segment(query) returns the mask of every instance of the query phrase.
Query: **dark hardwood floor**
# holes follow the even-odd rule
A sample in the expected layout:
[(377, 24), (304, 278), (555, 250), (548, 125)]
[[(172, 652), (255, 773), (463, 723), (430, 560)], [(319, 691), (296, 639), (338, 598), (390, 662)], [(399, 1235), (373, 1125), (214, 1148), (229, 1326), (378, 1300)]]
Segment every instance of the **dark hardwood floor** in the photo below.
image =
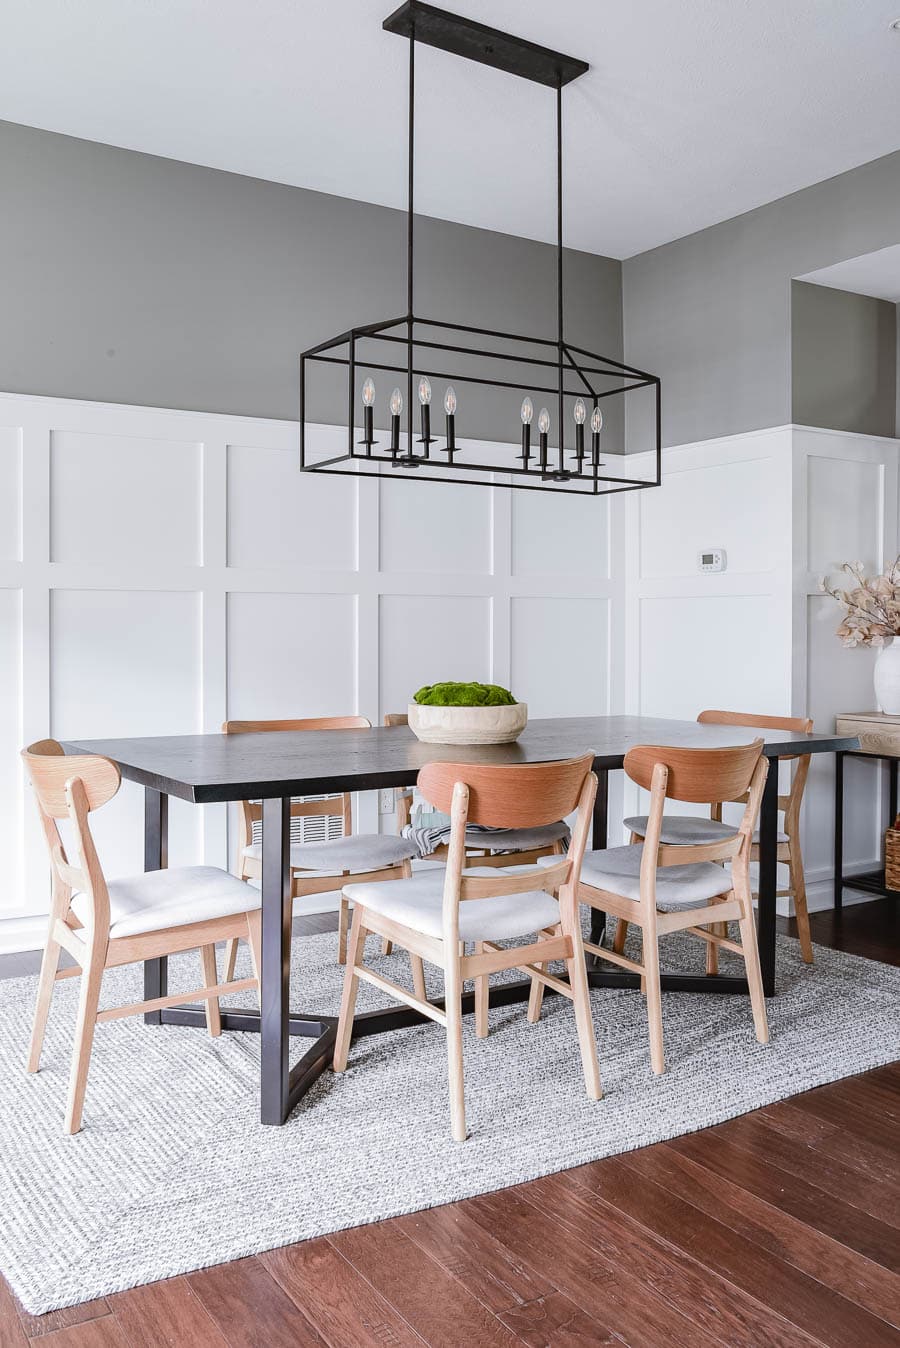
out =
[[(794, 1097), (714, 1128), (478, 1198), (291, 1246), (36, 1318), (24, 1314), (0, 1280), (0, 1348), (21, 1348), (36, 1337), (60, 1348), (301, 1348), (308, 1345), (354, 1348), (529, 1346), (630, 1345), (634, 1348), (801, 1348), (874, 1348), (900, 1344), (900, 1063)], [(813, 916), (813, 940), (888, 962), (900, 964), (900, 919), (894, 899), (847, 908), (840, 922), (830, 912)]]

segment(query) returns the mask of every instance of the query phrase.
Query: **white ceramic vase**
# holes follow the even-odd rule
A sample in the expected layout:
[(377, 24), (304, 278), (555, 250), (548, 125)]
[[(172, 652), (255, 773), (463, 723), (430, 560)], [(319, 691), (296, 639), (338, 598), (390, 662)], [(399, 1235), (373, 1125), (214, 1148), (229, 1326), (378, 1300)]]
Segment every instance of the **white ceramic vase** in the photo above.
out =
[(880, 711), (889, 715), (900, 715), (900, 639), (895, 637), (881, 649), (877, 658), (874, 671), (874, 684), (877, 706)]

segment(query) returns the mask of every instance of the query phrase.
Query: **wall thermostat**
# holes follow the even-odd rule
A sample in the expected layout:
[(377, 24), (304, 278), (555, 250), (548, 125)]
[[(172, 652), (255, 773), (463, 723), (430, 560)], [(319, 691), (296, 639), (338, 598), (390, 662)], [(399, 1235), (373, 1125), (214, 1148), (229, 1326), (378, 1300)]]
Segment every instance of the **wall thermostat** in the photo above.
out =
[(699, 552), (698, 557), (698, 567), (701, 572), (725, 572), (727, 563), (725, 549), (712, 548)]

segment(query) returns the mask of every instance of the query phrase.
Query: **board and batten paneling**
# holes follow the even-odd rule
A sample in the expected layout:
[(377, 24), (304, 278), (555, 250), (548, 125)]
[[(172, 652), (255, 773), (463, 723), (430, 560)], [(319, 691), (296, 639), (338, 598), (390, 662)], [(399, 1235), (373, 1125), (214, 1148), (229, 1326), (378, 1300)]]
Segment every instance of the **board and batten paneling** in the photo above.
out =
[[(385, 711), (402, 710), (419, 684), (447, 678), (521, 680), (538, 712), (616, 710), (623, 686), (609, 633), (622, 627), (622, 575), (610, 563), (620, 510), (594, 500), (529, 498), (467, 486), (345, 479), (300, 474), (294, 423), (0, 394), (0, 848), (18, 859), (0, 900), (0, 948), (25, 948), (42, 942), (49, 887), (43, 845), (16, 755), (22, 744), (48, 736), (79, 738), (218, 730), (224, 719), (358, 713), (377, 723)], [(233, 862), (225, 807), (195, 807), (172, 801), (172, 861)], [(132, 873), (142, 865), (141, 792), (126, 782), (120, 798), (98, 818), (98, 841), (110, 876)], [(357, 802), (356, 819), (363, 828), (393, 827), (392, 818), (379, 819), (377, 793), (365, 793)], [(568, 653), (551, 650), (564, 633), (575, 639)], [(318, 431), (344, 443), (337, 427)]]

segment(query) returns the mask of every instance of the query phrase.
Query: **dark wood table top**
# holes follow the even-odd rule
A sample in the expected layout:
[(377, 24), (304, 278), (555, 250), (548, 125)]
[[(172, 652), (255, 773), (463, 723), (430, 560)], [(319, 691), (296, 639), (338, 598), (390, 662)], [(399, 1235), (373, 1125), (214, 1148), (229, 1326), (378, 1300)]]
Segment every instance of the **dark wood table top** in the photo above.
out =
[(307, 795), (408, 785), (428, 761), (485, 762), (507, 764), (546, 762), (593, 752), (596, 769), (619, 769), (628, 750), (638, 744), (707, 748), (744, 744), (762, 736), (768, 757), (855, 749), (859, 743), (855, 737), (724, 726), (650, 717), (608, 716), (532, 720), (517, 743), (497, 746), (445, 746), (420, 743), (406, 726), (357, 730), (188, 735), (66, 742), (67, 753), (100, 753), (116, 762), (125, 778), (195, 803)]

